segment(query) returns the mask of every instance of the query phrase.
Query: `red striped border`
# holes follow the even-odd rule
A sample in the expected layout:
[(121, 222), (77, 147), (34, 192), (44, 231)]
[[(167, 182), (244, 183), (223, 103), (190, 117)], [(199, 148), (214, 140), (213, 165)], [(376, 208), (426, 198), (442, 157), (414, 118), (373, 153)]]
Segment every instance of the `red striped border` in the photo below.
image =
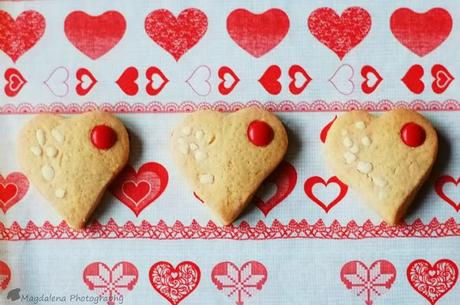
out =
[(47, 105), (43, 104), (33, 105), (29, 103), (16, 104), (6, 104), (0, 107), (0, 114), (34, 114), (48, 112), (61, 113), (68, 114), (99, 110), (117, 113), (184, 113), (204, 109), (211, 109), (226, 112), (235, 111), (242, 108), (254, 105), (260, 106), (270, 111), (277, 112), (324, 112), (347, 111), (359, 109), (370, 111), (386, 111), (395, 108), (407, 108), (419, 111), (460, 111), (460, 101), (450, 99), (442, 101), (425, 101), (421, 100), (405, 101), (393, 101), (389, 100), (371, 101), (363, 101), (351, 100), (343, 102), (318, 100), (310, 102), (304, 101), (295, 102), (286, 100), (278, 102), (267, 101), (263, 102), (254, 100), (246, 102), (227, 102), (223, 101), (195, 103), (186, 101), (181, 103), (162, 103), (157, 101), (146, 103), (130, 103), (122, 101), (113, 104), (109, 103), (103, 103), (87, 102), (82, 104), (74, 103), (66, 104), (58, 102)]
[(389, 226), (385, 223), (373, 224), (369, 219), (360, 226), (353, 220), (344, 225), (335, 219), (328, 227), (321, 219), (310, 225), (305, 219), (299, 221), (291, 220), (286, 225), (277, 220), (268, 226), (261, 220), (254, 226), (250, 226), (246, 221), (237, 226), (218, 226), (210, 220), (205, 227), (201, 225), (194, 219), (189, 226), (177, 220), (173, 225), (169, 226), (162, 220), (155, 225), (144, 219), (138, 226), (130, 221), (120, 225), (111, 218), (105, 225), (96, 221), (83, 230), (72, 229), (64, 222), (56, 226), (46, 221), (42, 226), (38, 226), (31, 221), (23, 228), (15, 221), (9, 228), (0, 223), (0, 239), (11, 241), (40, 240), (70, 240), (93, 239), (139, 239), (162, 240), (189, 240), (193, 239), (206, 240), (262, 240), (285, 239), (320, 239), (343, 240), (355, 240), (375, 238), (436, 238), (460, 236), (460, 225), (453, 217), (442, 223), (435, 218), (425, 224), (419, 218), (411, 224), (403, 224), (396, 226)]

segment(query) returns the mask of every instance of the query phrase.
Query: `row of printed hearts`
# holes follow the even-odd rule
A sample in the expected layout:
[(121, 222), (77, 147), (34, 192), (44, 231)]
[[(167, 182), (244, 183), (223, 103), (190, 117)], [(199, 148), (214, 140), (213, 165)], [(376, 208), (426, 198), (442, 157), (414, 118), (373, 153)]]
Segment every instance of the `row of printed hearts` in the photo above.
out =
[[(227, 16), (227, 31), (231, 39), (240, 47), (254, 57), (259, 58), (275, 48), (288, 34), (290, 23), (288, 15), (281, 9), (273, 8), (257, 15), (245, 9), (236, 9)], [(370, 13), (362, 7), (349, 7), (339, 16), (333, 8), (323, 7), (315, 10), (309, 15), (307, 24), (312, 35), (341, 59), (356, 46), (361, 43), (371, 30), (372, 21)], [(158, 46), (170, 53), (177, 62), (186, 52), (197, 44), (208, 30), (208, 16), (202, 11), (195, 8), (184, 9), (176, 18), (169, 10), (163, 9), (154, 10), (146, 16), (144, 27), (147, 34)], [(452, 18), (448, 11), (442, 8), (433, 8), (424, 13), (417, 13), (408, 8), (399, 8), (392, 13), (390, 20), (390, 29), (396, 39), (412, 52), (419, 56), (424, 56), (433, 51), (447, 39), (452, 29)], [(81, 11), (73, 11), (65, 18), (64, 31), (67, 38), (76, 48), (91, 59), (97, 59), (111, 50), (124, 36), (126, 29), (126, 20), (119, 11), (108, 11), (95, 17)], [(23, 11), (15, 20), (6, 11), (0, 11), (0, 29), (5, 34), (0, 36), (0, 49), (4, 52), (15, 62), (38, 42), (45, 32), (46, 24), (44, 16), (35, 10)]]
[[(168, 170), (158, 162), (148, 162), (140, 166), (138, 172), (130, 164), (125, 168), (109, 189), (112, 194), (138, 217), (141, 212), (157, 200), (164, 193), (169, 181)], [(264, 182), (252, 201), (262, 212), (266, 216), (292, 193), (297, 183), (298, 174), (294, 166), (287, 161), (283, 161), (277, 168)], [(304, 181), (304, 191), (308, 198), (327, 213), (344, 199), (348, 191), (348, 186), (341, 181), (335, 176), (325, 179), (319, 176), (311, 176)], [(5, 178), (0, 175), (0, 208), (4, 214), (23, 199), (29, 190), (29, 182), (26, 176), (18, 172), (8, 174)], [(460, 188), (460, 177), (456, 180), (451, 176), (445, 175), (439, 177), (434, 184), (436, 194), (458, 212), (460, 211), (460, 198), (457, 203), (453, 195), (446, 190), (456, 186)], [(335, 190), (335, 197), (326, 199), (324, 195)], [(276, 191), (272, 194), (264, 194), (272, 186), (276, 186)]]
[[(206, 96), (212, 92), (212, 71), (210, 67), (205, 65), (199, 65), (185, 81), (197, 95)], [(66, 67), (61, 66), (54, 69), (43, 83), (49, 89), (51, 93), (58, 97), (66, 97), (69, 92), (70, 73)], [(355, 75), (353, 67), (347, 64), (340, 66), (328, 80), (337, 91), (344, 95), (351, 95), (355, 90), (355, 84), (353, 79)], [(289, 79), (288, 88), (290, 93), (294, 95), (301, 95), (313, 79), (301, 65), (291, 65), (288, 70)], [(284, 88), (280, 80), (283, 70), (277, 65), (272, 65), (267, 68), (258, 81), (267, 92), (273, 95), (279, 95)], [(168, 83), (169, 80), (159, 67), (152, 66), (145, 69), (145, 77), (147, 81), (145, 88), (146, 93), (151, 96), (158, 95)], [(431, 87), (434, 93), (441, 94), (445, 92), (453, 81), (454, 77), (442, 64), (434, 64), (431, 69), (432, 80)], [(124, 93), (129, 96), (136, 96), (139, 92), (138, 82), (139, 70), (132, 66), (125, 69), (115, 82)], [(6, 81), (4, 88), (5, 94), (9, 97), (15, 97), (28, 81), (17, 68), (8, 68), (3, 75)], [(228, 95), (233, 91), (240, 81), (239, 76), (229, 66), (220, 66), (217, 73), (219, 79), (218, 90), (221, 95)], [(417, 64), (410, 67), (401, 80), (411, 92), (419, 94), (425, 91), (425, 85), (422, 79), (424, 75), (424, 68)], [(364, 94), (371, 94), (377, 89), (383, 80), (379, 72), (373, 67), (369, 65), (363, 65), (360, 73), (362, 77), (361, 89)], [(78, 96), (86, 96), (96, 84), (98, 80), (91, 71), (86, 68), (78, 68), (75, 74), (76, 82), (75, 91)]]
[[(357, 260), (346, 262), (340, 270), (340, 278), (345, 287), (367, 304), (374, 304), (375, 299), (385, 294), (393, 287), (397, 277), (397, 268), (388, 260), (380, 259), (367, 266), (364, 262)], [(268, 279), (268, 271), (265, 265), (260, 262), (253, 260), (245, 263), (240, 266), (230, 261), (221, 262), (214, 266), (210, 275), (212, 283), (229, 298), (241, 305), (263, 288)], [(406, 273), (408, 282), (412, 288), (432, 305), (436, 304), (441, 299), (454, 287), (458, 279), (458, 265), (450, 259), (441, 259), (433, 264), (423, 259), (418, 259), (413, 261), (408, 265)], [(195, 262), (189, 261), (183, 261), (175, 267), (168, 261), (159, 261), (149, 268), (148, 278), (153, 288), (172, 305), (177, 305), (190, 295), (199, 286), (201, 279), (201, 270)], [(90, 291), (95, 291), (102, 297), (109, 299), (109, 303), (116, 301), (115, 297), (122, 297), (129, 292), (134, 290), (139, 278), (138, 268), (131, 262), (123, 261), (115, 264), (111, 267), (102, 262), (93, 262), (85, 267), (83, 273), (83, 281)], [(11, 278), (11, 270), (5, 262), (0, 261), (0, 290), (6, 290)]]

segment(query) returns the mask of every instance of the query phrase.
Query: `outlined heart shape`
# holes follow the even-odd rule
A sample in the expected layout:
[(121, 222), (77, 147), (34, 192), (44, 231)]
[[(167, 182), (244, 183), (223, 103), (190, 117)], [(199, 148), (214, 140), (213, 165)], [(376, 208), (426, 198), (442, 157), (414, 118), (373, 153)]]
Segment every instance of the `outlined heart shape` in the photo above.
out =
[[(362, 83), (361, 84), (361, 88), (364, 93), (369, 94), (373, 93), (377, 88), (383, 80), (383, 79), (379, 73), (374, 67), (369, 65), (366, 65), (362, 67), (361, 71), (361, 75), (364, 79)], [(372, 77), (372, 79), (369, 78)]]
[(337, 68), (337, 69), (328, 81), (330, 82), (337, 91), (343, 95), (349, 95), (353, 93), (355, 88), (355, 85), (353, 81), (354, 74), (354, 70), (352, 66), (348, 64), (343, 64)]
[(8, 286), (11, 279), (11, 271), (9, 267), (5, 262), (1, 261), (0, 262), (0, 291), (5, 290)]
[(125, 19), (121, 13), (117, 11), (107, 11), (97, 16), (92, 16), (82, 11), (73, 11), (65, 18), (64, 27), (64, 31), (67, 38), (77, 49), (90, 58), (95, 60), (104, 55), (117, 45), (124, 35), (126, 28), (126, 23)]
[(27, 81), (20, 72), (20, 71), (15, 68), (7, 68), (9, 69), (5, 70), (4, 77), (6, 81), (6, 83), (4, 87), (4, 91), (7, 96), (12, 97), (16, 96), (22, 89), (23, 87), (27, 82)]
[(268, 178), (264, 181), (259, 189), (264, 189), (264, 186), (269, 185), (274, 185), (276, 188), (276, 192), (266, 199), (265, 200), (261, 198), (262, 196), (257, 193), (254, 195), (253, 202), (263, 213), (266, 217), (270, 211), (288, 197), (293, 190), (297, 182), (297, 173), (294, 167), (290, 163), (286, 161), (282, 161), (278, 167), (272, 172)]
[(5, 179), (1, 174), (0, 177), (0, 208), (5, 215), (9, 209), (22, 200), (23, 197), (27, 194), (29, 187), (29, 182), (26, 176), (21, 173), (17, 172), (10, 173)]
[[(304, 186), (304, 190), (307, 196), (327, 213), (344, 198), (348, 190), (348, 186), (335, 176), (330, 177), (326, 182), (322, 177), (318, 176), (313, 176), (305, 180)], [(329, 202), (324, 202), (320, 199), (315, 194), (313, 190), (316, 185), (322, 185), (326, 188), (333, 183), (339, 187), (339, 192), (336, 197)]]
[(252, 297), (258, 291), (262, 290), (268, 278), (268, 273), (266, 267), (261, 263), (257, 261), (249, 261), (245, 263), (240, 267), (231, 262), (228, 261), (219, 263), (212, 269), (211, 275), (211, 279), (214, 285), (225, 294), (228, 298), (234, 298), (237, 305), (244, 305), (244, 301)]
[(97, 81), (97, 80), (94, 76), (88, 69), (84, 68), (79, 68), (76, 72), (76, 78), (78, 82), (75, 88), (76, 93), (81, 96), (84, 96), (90, 92), (92, 88), (96, 85)]
[(418, 64), (414, 64), (416, 65), (411, 66), (401, 80), (406, 86), (410, 91), (416, 94), (419, 94), (423, 92), (425, 88), (422, 78), (424, 74), (424, 70), (422, 66)]
[[(145, 75), (148, 82), (146, 86), (146, 91), (148, 95), (153, 96), (159, 94), (163, 89), (169, 81), (169, 80), (159, 68), (155, 66), (150, 66), (146, 71)], [(159, 85), (155, 83), (155, 76), (159, 76), (158, 77), (161, 81)]]
[(261, 57), (273, 49), (282, 41), (289, 31), (290, 23), (288, 15), (283, 11), (276, 8), (272, 8), (260, 14), (255, 14), (245, 9), (237, 9), (231, 12), (227, 18), (227, 30), (229, 35), (235, 43), (248, 53), (257, 58)]
[[(289, 84), (289, 89), (292, 94), (297, 95), (301, 94), (305, 89), (311, 81), (312, 79), (308, 73), (299, 65), (293, 65), (288, 69), (288, 74), (291, 80)], [(300, 85), (297, 84), (298, 80), (301, 80), (302, 78), (303, 80), (300, 84)]]
[(218, 72), (218, 76), (220, 80), (218, 87), (219, 92), (223, 95), (227, 95), (233, 91), (233, 90), (239, 82), (240, 80), (238, 76), (236, 74), (230, 67), (226, 66), (223, 66), (219, 68)]
[(201, 278), (201, 272), (199, 267), (194, 262), (186, 261), (180, 263), (174, 268), (169, 262), (161, 261), (156, 263), (150, 268), (149, 275), (149, 279), (151, 284), (154, 289), (172, 305), (176, 305), (183, 301), (187, 297), (197, 288)]
[(360, 7), (350, 7), (344, 10), (340, 17), (333, 8), (323, 7), (317, 9), (311, 13), (308, 19), (308, 26), (310, 31), (314, 37), (331, 50), (342, 60), (345, 55), (360, 43), (367, 35), (371, 28), (371, 16), (366, 10)]
[(452, 29), (452, 18), (448, 11), (442, 8), (436, 7), (424, 13), (417, 13), (408, 8), (400, 8), (394, 11), (390, 18), (390, 28), (395, 38), (403, 45), (418, 56), (422, 57), (433, 51), (445, 41), (449, 35)]
[(65, 97), (69, 92), (69, 83), (68, 83), (70, 75), (69, 71), (65, 66), (60, 66), (55, 68), (43, 82), (45, 84), (52, 94), (58, 97)]
[(407, 278), (410, 284), (416, 292), (423, 296), (431, 305), (434, 305), (455, 286), (458, 278), (458, 268), (454, 261), (447, 259), (438, 260), (433, 266), (427, 260), (419, 259), (410, 263), (407, 269)]
[(98, 296), (103, 297), (108, 299), (107, 305), (116, 305), (115, 298), (123, 298), (126, 293), (133, 290), (138, 280), (138, 270), (132, 263), (123, 261), (116, 264), (111, 268), (102, 262), (95, 262), (88, 265), (83, 272), (83, 282), (87, 285), (89, 290), (96, 292)]
[(263, 87), (267, 92), (273, 95), (277, 95), (281, 92), (282, 88), (282, 86), (279, 80), (281, 76), (281, 68), (277, 65), (270, 65), (266, 70), (258, 81)]
[(337, 119), (337, 115), (335, 115), (333, 119), (324, 126), (320, 133), (320, 139), (322, 143), (325, 143), (326, 141), (328, 132), (332, 125), (335, 121)]
[(15, 62), (26, 52), (32, 48), (42, 37), (45, 31), (46, 25), (45, 18), (39, 12), (31, 10), (24, 11), (15, 18), (14, 20), (6, 11), (0, 10), (0, 49), (6, 54)]
[(210, 94), (212, 87), (210, 82), (211, 76), (211, 70), (208, 66), (204, 65), (200, 65), (195, 69), (186, 81), (185, 81), (196, 94), (202, 96), (206, 96)]
[(130, 96), (134, 96), (138, 93), (139, 87), (137, 83), (136, 82), (138, 78), (139, 74), (137, 68), (131, 66), (127, 68), (126, 68), (120, 76), (116, 81), (117, 84), (122, 91), (126, 94)]
[(443, 65), (439, 64), (436, 64), (432, 66), (431, 73), (434, 79), (432, 83), (432, 89), (434, 93), (441, 94), (447, 90), (447, 89), (454, 79), (454, 78), (450, 72)]
[(374, 299), (381, 296), (390, 290), (396, 279), (397, 274), (396, 269), (392, 263), (386, 260), (377, 260), (369, 267), (360, 261), (351, 261), (346, 263), (342, 268), (340, 274), (340, 278), (345, 287), (364, 301), (366, 305), (370, 305), (374, 304)]
[(155, 10), (148, 14), (145, 20), (144, 26), (147, 34), (153, 41), (173, 56), (176, 61), (177, 61), (189, 50), (197, 44), (206, 33), (208, 26), (208, 20), (206, 14), (200, 10), (195, 8), (189, 8), (182, 11), (176, 18), (169, 10), (163, 9)]
[(445, 175), (441, 176), (436, 180), (435, 185), (435, 190), (438, 196), (445, 201), (451, 206), (458, 212), (460, 211), (460, 200), (458, 203), (454, 200), (449, 197), (444, 191), (444, 186), (447, 184), (454, 184), (460, 191), (460, 177), (456, 180), (451, 176)]
[(116, 198), (133, 211), (137, 218), (141, 212), (153, 202), (163, 193), (167, 186), (169, 178), (167, 170), (160, 164), (155, 162), (149, 162), (142, 165), (136, 173), (135, 169), (130, 165), (126, 166), (110, 187), (110, 191)]

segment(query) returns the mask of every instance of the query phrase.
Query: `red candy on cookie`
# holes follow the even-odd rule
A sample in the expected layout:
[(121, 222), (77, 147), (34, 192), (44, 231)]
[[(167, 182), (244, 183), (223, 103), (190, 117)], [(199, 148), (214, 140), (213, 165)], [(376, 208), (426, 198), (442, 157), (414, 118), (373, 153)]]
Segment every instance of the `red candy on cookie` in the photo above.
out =
[(110, 127), (105, 125), (97, 125), (92, 129), (91, 134), (91, 141), (92, 143), (96, 148), (105, 150), (109, 149), (116, 143), (117, 139), (117, 135), (114, 130)]
[(249, 139), (254, 145), (259, 146), (267, 146), (273, 140), (274, 134), (273, 130), (270, 125), (263, 121), (255, 120), (250, 123), (247, 130), (247, 135)]
[(425, 129), (424, 131), (423, 127), (413, 122), (409, 122), (411, 123), (406, 123), (401, 129), (401, 138), (403, 142), (407, 145), (411, 147), (417, 147), (421, 145), (425, 142), (426, 136)]

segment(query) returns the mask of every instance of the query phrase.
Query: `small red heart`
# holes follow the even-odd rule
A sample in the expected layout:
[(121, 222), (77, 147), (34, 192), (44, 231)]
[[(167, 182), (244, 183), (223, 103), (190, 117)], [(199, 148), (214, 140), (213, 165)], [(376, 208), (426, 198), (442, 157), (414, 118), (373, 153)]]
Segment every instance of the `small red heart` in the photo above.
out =
[[(382, 81), (383, 79), (376, 69), (370, 65), (366, 65), (362, 67), (361, 71), (361, 75), (364, 79), (364, 80), (361, 85), (362, 91), (367, 94), (370, 94), (375, 91)], [(375, 80), (371, 85), (370, 82), (369, 76), (372, 75)]]
[(45, 18), (39, 12), (31, 10), (25, 11), (18, 15), (15, 21), (6, 11), (0, 10), (0, 49), (4, 52), (15, 62), (25, 53), (29, 50), (40, 40), (44, 33), (46, 25)]
[(256, 14), (244, 9), (237, 9), (232, 11), (227, 18), (227, 30), (231, 38), (243, 49), (253, 56), (258, 58), (266, 54), (278, 45), (288, 33), (290, 24), (288, 15), (283, 11), (279, 9), (271, 9), (260, 14)]
[(282, 90), (282, 86), (280, 82), (279, 83), (279, 79), (281, 76), (281, 70), (279, 66), (277, 65), (271, 65), (271, 66), (267, 68), (267, 69), (262, 76), (258, 81), (268, 93), (275, 95), (279, 94)]
[(4, 290), (7, 288), (11, 278), (11, 271), (9, 267), (5, 262), (1, 261), (0, 262), (0, 290)]
[[(299, 65), (292, 65), (289, 69), (288, 73), (291, 80), (289, 84), (289, 89), (292, 94), (297, 95), (303, 92), (308, 85), (311, 81), (312, 79), (306, 71)], [(296, 82), (299, 74), (303, 77), (303, 81), (300, 86), (297, 86)]]
[(322, 7), (312, 12), (308, 19), (308, 26), (312, 35), (331, 50), (342, 60), (345, 55), (360, 43), (367, 35), (371, 28), (371, 16), (366, 10), (360, 7), (352, 7), (348, 8), (339, 16), (332, 8)]
[(114, 47), (115, 47), (122, 38), (126, 29), (126, 21), (122, 14), (116, 11), (109, 11), (97, 16), (92, 16), (82, 11), (74, 11), (67, 16), (64, 23), (64, 31), (67, 38), (77, 49), (90, 58), (94, 60), (109, 52)]
[(402, 81), (410, 91), (416, 94), (419, 94), (423, 92), (425, 87), (424, 82), (423, 84), (422, 78), (424, 74), (424, 70), (422, 66), (418, 64), (414, 64), (416, 65), (411, 66), (402, 79), (401, 78)]
[(132, 166), (128, 166), (123, 170), (110, 187), (110, 192), (119, 200), (134, 212), (137, 217), (142, 211), (159, 197), (165, 190), (169, 179), (167, 170), (160, 164), (155, 162), (150, 162), (142, 165), (139, 169), (137, 173)]
[[(218, 88), (219, 92), (223, 95), (227, 95), (231, 92), (233, 91), (233, 90), (239, 82), (240, 80), (236, 74), (230, 67), (226, 66), (223, 66), (219, 68), (218, 72), (218, 76), (221, 81), (220, 82), (218, 86)], [(229, 83), (229, 85), (225, 84)]]
[(400, 8), (394, 11), (390, 19), (390, 27), (393, 34), (399, 42), (414, 53), (421, 57), (426, 55), (434, 50), (446, 40), (452, 29), (452, 18), (448, 11), (442, 8), (436, 7), (424, 13), (417, 13), (408, 8)]
[(85, 95), (96, 85), (97, 81), (97, 80), (94, 76), (88, 69), (84, 68), (79, 68), (76, 73), (76, 77), (78, 81), (76, 86), (75, 89), (77, 94), (81, 96)]
[(270, 184), (274, 184), (276, 187), (276, 193), (266, 200), (262, 200), (257, 194), (254, 197), (253, 201), (256, 206), (262, 211), (265, 216), (267, 216), (271, 210), (283, 201), (293, 190), (297, 182), (297, 173), (294, 167), (290, 163), (283, 161), (262, 184), (262, 189), (264, 185)]
[(116, 82), (117, 84), (124, 93), (130, 96), (136, 95), (138, 92), (139, 87), (138, 86), (136, 82), (139, 75), (138, 71), (135, 67), (131, 66), (124, 70), (124, 71), (117, 80)]
[[(146, 70), (146, 77), (148, 81), (147, 85), (146, 86), (146, 93), (152, 96), (159, 94), (163, 89), (169, 81), (167, 77), (164, 74), (158, 67), (152, 66)], [(160, 85), (158, 85), (154, 86), (154, 76), (156, 75), (160, 77), (161, 81)]]
[(190, 8), (182, 11), (176, 18), (169, 10), (163, 9), (153, 11), (145, 18), (145, 30), (148, 36), (157, 44), (173, 56), (176, 61), (177, 61), (189, 50), (197, 44), (206, 33), (208, 26), (208, 22), (206, 14), (200, 10), (195, 8)]
[(451, 83), (454, 79), (454, 78), (450, 72), (443, 65), (439, 64), (434, 64), (431, 70), (431, 73), (434, 79), (432, 83), (432, 89), (435, 93), (440, 94), (447, 90), (447, 89)]
[[(348, 190), (348, 186), (345, 184), (335, 176), (329, 178), (327, 182), (321, 177), (317, 176), (312, 176), (306, 180), (304, 186), (304, 190), (307, 196), (327, 213), (344, 198)], [(335, 184), (339, 186), (340, 190), (338, 195), (330, 203), (326, 203), (319, 199), (313, 192), (313, 187), (318, 184), (322, 184), (326, 187), (331, 184)]]
[(457, 203), (446, 195), (443, 188), (447, 184), (453, 184), (458, 187), (460, 187), (460, 176), (456, 181), (453, 177), (445, 175), (438, 178), (435, 183), (435, 190), (439, 197), (445, 201), (450, 205), (458, 212), (460, 211), (460, 202)]
[(326, 143), (325, 142), (327, 138), (327, 135), (329, 131), (330, 128), (333, 124), (337, 118), (337, 115), (336, 115), (321, 131), (320, 135), (320, 139), (322, 143)]
[(9, 68), (5, 71), (4, 76), (6, 83), (4, 89), (5, 94), (10, 97), (12, 97), (16, 96), (27, 82), (27, 81), (22, 75), (19, 70), (18, 70), (14, 68)]
[(29, 188), (29, 182), (26, 176), (21, 173), (14, 172), (3, 178), (0, 174), (0, 209), (5, 213), (25, 196)]

